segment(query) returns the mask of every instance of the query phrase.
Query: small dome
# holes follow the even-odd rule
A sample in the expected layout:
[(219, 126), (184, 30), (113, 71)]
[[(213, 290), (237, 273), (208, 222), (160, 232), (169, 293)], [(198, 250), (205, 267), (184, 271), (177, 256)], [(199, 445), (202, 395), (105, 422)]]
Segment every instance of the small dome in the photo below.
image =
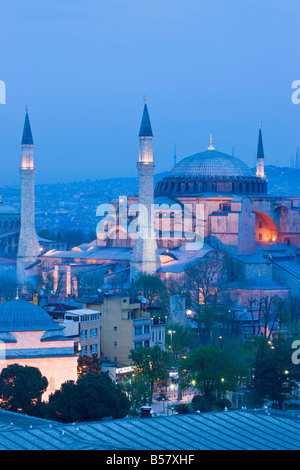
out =
[(32, 331), (39, 331), (60, 330), (64, 328), (55, 322), (45, 310), (28, 301), (20, 300), (12, 300), (4, 303), (0, 305), (0, 331), (3, 332)]
[(167, 177), (201, 178), (206, 177), (223, 177), (227, 178), (234, 177), (253, 177), (254, 175), (248, 166), (240, 160), (232, 156), (213, 150), (208, 150), (185, 158), (175, 165), (173, 169), (172, 169)]

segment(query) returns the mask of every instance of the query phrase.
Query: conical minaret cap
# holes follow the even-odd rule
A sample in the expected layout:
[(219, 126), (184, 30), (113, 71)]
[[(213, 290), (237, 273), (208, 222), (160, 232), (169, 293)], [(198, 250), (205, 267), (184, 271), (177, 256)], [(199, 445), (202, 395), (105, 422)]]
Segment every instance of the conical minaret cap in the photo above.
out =
[(30, 123), (28, 114), (28, 110), (26, 110), (25, 120), (22, 139), (21, 145), (32, 145), (34, 144), (32, 135)]
[(150, 120), (147, 105), (145, 101), (141, 125), (139, 133), (139, 137), (153, 137), (153, 135)]
[(264, 152), (262, 136), (261, 124), (260, 123), (259, 132), (258, 145), (257, 154), (257, 158), (264, 158)]

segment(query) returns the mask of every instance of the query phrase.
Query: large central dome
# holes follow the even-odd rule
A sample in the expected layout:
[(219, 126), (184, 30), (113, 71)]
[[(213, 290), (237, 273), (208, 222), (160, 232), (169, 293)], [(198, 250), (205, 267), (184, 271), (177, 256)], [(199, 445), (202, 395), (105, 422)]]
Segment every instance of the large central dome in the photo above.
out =
[(175, 165), (173, 169), (169, 173), (168, 177), (192, 178), (215, 177), (223, 177), (227, 178), (232, 177), (253, 177), (254, 175), (248, 166), (240, 160), (232, 156), (213, 150), (206, 150), (206, 151), (199, 153), (193, 155), (185, 158)]
[(207, 150), (185, 158), (175, 165), (168, 175), (156, 184), (155, 191), (155, 196), (175, 196), (176, 198), (184, 195), (190, 197), (193, 195), (199, 195), (216, 193), (237, 194), (248, 194), (267, 193), (267, 184), (266, 180), (255, 175), (245, 163), (235, 157), (215, 150), (212, 144)]

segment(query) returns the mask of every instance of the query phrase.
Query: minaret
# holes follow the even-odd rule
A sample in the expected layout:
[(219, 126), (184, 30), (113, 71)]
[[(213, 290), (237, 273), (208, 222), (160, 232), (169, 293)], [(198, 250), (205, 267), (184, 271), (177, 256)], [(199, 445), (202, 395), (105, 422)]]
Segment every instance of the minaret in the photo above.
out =
[(261, 123), (260, 122), (259, 130), (259, 134), (258, 145), (256, 163), (256, 176), (265, 179), (266, 177), (264, 170), (264, 153), (262, 137)]
[(32, 276), (32, 272), (26, 274), (26, 268), (35, 262), (40, 253), (40, 249), (35, 228), (35, 183), (34, 150), (33, 152), (34, 144), (28, 114), (27, 108), (26, 113), (23, 133), (21, 145), (22, 153), (22, 160), (20, 169), (21, 181), (21, 224), (18, 248), (17, 261), (17, 276), (19, 285), (22, 285), (28, 281), (28, 276)]
[(130, 275), (133, 280), (137, 279), (139, 275), (143, 273), (148, 274), (154, 274), (160, 266), (160, 260), (158, 251), (154, 226), (154, 193), (153, 176), (155, 165), (153, 158), (153, 136), (146, 100), (145, 102), (139, 136), (139, 160), (137, 164), (139, 185), (138, 194), (138, 202), (140, 206), (139, 217), (139, 237), (136, 239), (131, 260), (130, 269)]

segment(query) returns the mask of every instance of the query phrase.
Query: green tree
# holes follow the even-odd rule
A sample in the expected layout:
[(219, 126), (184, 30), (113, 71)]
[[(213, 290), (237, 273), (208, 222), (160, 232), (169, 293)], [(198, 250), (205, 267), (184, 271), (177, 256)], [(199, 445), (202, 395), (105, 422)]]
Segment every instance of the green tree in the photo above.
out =
[(179, 323), (168, 323), (166, 327), (165, 334), (165, 344), (167, 349), (173, 354), (175, 363), (176, 363), (179, 357), (186, 353), (188, 349), (195, 345), (198, 340), (192, 328), (188, 326), (184, 326)]
[(62, 237), (62, 241), (66, 242), (68, 247), (68, 249), (72, 247), (80, 245), (80, 244), (88, 242), (88, 239), (82, 230), (76, 229), (72, 229), (74, 230), (69, 230), (64, 233)]
[(52, 232), (47, 229), (43, 229), (38, 233), (39, 237), (49, 240), (56, 241), (57, 241), (57, 237), (55, 233)]
[(0, 377), (0, 405), (2, 409), (31, 415), (36, 414), (38, 409), (41, 404), (41, 400), (42, 394), (46, 391), (48, 384), (47, 378), (43, 376), (38, 368), (27, 366), (22, 366), (18, 364), (12, 364), (2, 370)]
[(134, 287), (136, 294), (144, 296), (147, 301), (147, 306), (150, 308), (156, 307), (161, 308), (165, 308), (168, 301), (167, 290), (165, 284), (161, 281), (159, 277), (155, 275), (141, 274), (134, 284)]
[(284, 404), (291, 398), (292, 391), (296, 386), (296, 370), (291, 360), (291, 347), (288, 341), (280, 337), (275, 339), (271, 343), (265, 338), (258, 338), (253, 367), (253, 391), (254, 403), (258, 406), (262, 406), (266, 400), (272, 400), (272, 406), (281, 410), (284, 408)]
[(210, 345), (208, 346), (201, 346), (192, 350), (186, 358), (182, 360), (179, 366), (180, 382), (181, 389), (193, 388), (198, 389), (204, 397), (207, 411), (211, 409), (211, 401), (216, 393), (219, 397), (224, 396), (226, 391), (234, 391), (241, 380), (245, 373), (245, 368), (238, 356), (234, 355), (230, 351), (217, 349), (216, 347)]
[(137, 416), (137, 412), (138, 408), (151, 402), (151, 392), (148, 381), (145, 381), (142, 374), (136, 374), (132, 373), (131, 377), (124, 377), (120, 383), (122, 386), (127, 396), (130, 403), (131, 410), (131, 414), (133, 417)]
[(149, 399), (151, 404), (155, 384), (160, 383), (165, 383), (168, 379), (168, 372), (173, 363), (172, 356), (169, 351), (164, 351), (157, 345), (151, 348), (147, 347), (140, 347), (134, 350), (131, 350), (129, 357), (133, 362), (135, 373), (140, 375), (143, 381), (148, 384), (150, 393)]
[(101, 361), (97, 354), (92, 354), (92, 356), (82, 355), (79, 356), (77, 366), (78, 379), (89, 373), (94, 374), (100, 374), (101, 372)]
[(41, 413), (44, 418), (65, 422), (92, 421), (100, 420), (104, 417), (111, 417), (115, 419), (123, 418), (127, 415), (130, 408), (130, 403), (121, 387), (113, 382), (110, 378), (107, 372), (100, 374), (86, 374), (76, 382), (70, 381), (62, 384), (61, 389), (50, 396), (49, 401), (41, 409)]

